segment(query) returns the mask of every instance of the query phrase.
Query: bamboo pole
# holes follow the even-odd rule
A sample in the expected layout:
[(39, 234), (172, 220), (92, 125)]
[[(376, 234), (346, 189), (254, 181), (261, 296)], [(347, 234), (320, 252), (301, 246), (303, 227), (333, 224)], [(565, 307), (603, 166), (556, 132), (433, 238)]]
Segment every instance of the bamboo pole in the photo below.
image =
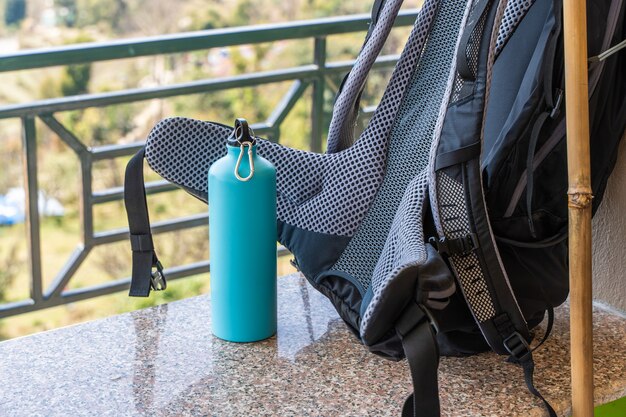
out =
[(593, 417), (594, 400), (593, 395), (592, 295), (591, 244), (591, 201), (589, 125), (588, 96), (586, 4), (585, 0), (563, 0), (563, 16), (567, 126), (568, 191), (569, 231), (569, 255), (571, 359), (572, 397), (572, 417)]

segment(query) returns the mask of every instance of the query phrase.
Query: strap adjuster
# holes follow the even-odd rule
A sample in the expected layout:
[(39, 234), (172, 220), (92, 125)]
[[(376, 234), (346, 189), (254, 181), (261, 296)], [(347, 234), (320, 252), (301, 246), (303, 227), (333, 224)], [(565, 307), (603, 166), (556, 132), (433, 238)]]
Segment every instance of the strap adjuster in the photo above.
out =
[(162, 264), (157, 260), (153, 266), (154, 270), (151, 273), (151, 286), (153, 290), (158, 291), (164, 290), (167, 288), (167, 284), (163, 270)]
[(444, 237), (437, 239), (435, 237), (431, 237), (429, 241), (437, 250), (439, 253), (449, 255), (464, 255), (469, 253), (479, 247), (478, 238), (475, 233), (471, 233), (462, 237), (451, 239)]
[(516, 331), (517, 332), (513, 332), (508, 338), (504, 339), (503, 344), (505, 348), (509, 353), (514, 360), (518, 362), (522, 362), (526, 359), (531, 355), (532, 351), (529, 345), (522, 335)]

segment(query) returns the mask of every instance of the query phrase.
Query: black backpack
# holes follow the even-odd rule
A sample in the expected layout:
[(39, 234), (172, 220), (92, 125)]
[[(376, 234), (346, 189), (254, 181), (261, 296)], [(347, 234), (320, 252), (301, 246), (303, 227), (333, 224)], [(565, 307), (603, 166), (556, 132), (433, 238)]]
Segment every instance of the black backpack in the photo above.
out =
[[(389, 33), (401, 4), (401, 0), (377, 0), (366, 40), (336, 99), (325, 154), (300, 151), (257, 138), (258, 153), (273, 162), (277, 169), (278, 240), (293, 253), (296, 266), (312, 285), (329, 298), (344, 321), (370, 351), (393, 360), (408, 359), (415, 391), (404, 404), (403, 415), (439, 416), (437, 373), (439, 355), (469, 355), (491, 349), (523, 367), (530, 392), (542, 399), (551, 415), (556, 414), (533, 386), (532, 331), (548, 314), (547, 338), (553, 318), (553, 308), (563, 303), (568, 295), (566, 165), (561, 1), (546, 0), (467, 0), (426, 0), (377, 109), (357, 141), (353, 135), (360, 97), (368, 74)], [(143, 186), (142, 167), (144, 156), (153, 170), (203, 201), (207, 202), (207, 173), (211, 163), (223, 156), (232, 127), (180, 117), (159, 121), (150, 134), (145, 147), (128, 163), (125, 190), (133, 254), (132, 296), (147, 296), (151, 289), (162, 289), (166, 282), (153, 247)], [(626, 123), (626, 60), (621, 53), (590, 63), (589, 79), (592, 174), (594, 210), (599, 206)], [(588, 0), (589, 53), (596, 56), (625, 38), (623, 0)]]

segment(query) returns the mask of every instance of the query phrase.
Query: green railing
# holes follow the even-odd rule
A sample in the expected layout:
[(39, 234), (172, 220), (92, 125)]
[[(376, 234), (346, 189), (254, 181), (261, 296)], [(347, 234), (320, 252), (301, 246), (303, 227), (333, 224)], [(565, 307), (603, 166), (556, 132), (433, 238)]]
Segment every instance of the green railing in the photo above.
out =
[[(102, 107), (153, 99), (157, 99), (289, 81), (293, 84), (266, 121), (253, 126), (256, 132), (275, 140), (279, 139), (281, 124), (309, 86), (312, 90), (310, 150), (321, 152), (324, 129), (324, 94), (329, 76), (348, 72), (354, 61), (327, 62), (327, 36), (367, 31), (369, 15), (354, 15), (288, 23), (232, 28), (99, 43), (89, 43), (0, 55), (0, 72), (17, 71), (55, 66), (194, 51), (212, 48), (296, 39), (310, 39), (314, 42), (313, 55), (310, 64), (290, 68), (225, 77), (207, 79), (158, 87), (130, 89), (112, 92), (64, 97), (12, 105), (0, 106), (0, 119), (20, 118), (22, 126), (23, 151), (25, 164), (26, 217), (29, 251), (30, 283), (30, 298), (15, 302), (0, 304), (0, 318), (42, 309), (128, 289), (130, 281), (128, 277), (85, 288), (66, 289), (70, 280), (94, 247), (124, 240), (128, 237), (128, 229), (101, 231), (95, 231), (93, 209), (95, 205), (123, 199), (123, 189), (119, 187), (94, 192), (92, 185), (92, 170), (94, 162), (131, 155), (143, 146), (143, 142), (127, 144), (89, 147), (55, 117), (55, 113), (94, 107)], [(80, 162), (81, 181), (80, 204), (82, 231), (81, 241), (51, 284), (44, 288), (42, 274), (37, 153), (36, 118), (42, 122), (73, 150)], [(202, 214), (153, 223), (152, 228), (154, 234), (207, 225), (207, 215)], [(164, 271), (169, 280), (209, 271), (209, 261), (171, 267)], [(151, 194), (172, 191), (175, 187), (165, 181), (153, 181), (146, 184), (146, 193)], [(408, 10), (400, 13), (396, 21), (397, 26), (413, 25), (418, 10)], [(380, 56), (374, 68), (393, 67), (398, 57), (394, 55)], [(279, 250), (279, 254), (286, 254), (285, 248)]]

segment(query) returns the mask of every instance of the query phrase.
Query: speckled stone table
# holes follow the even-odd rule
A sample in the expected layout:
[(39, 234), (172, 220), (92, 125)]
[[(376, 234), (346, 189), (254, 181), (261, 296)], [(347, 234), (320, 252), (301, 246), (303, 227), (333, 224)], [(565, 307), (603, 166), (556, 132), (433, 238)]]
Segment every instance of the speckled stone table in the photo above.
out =
[[(210, 299), (205, 295), (157, 307), (0, 343), (0, 416), (335, 416), (398, 416), (403, 400), (410, 390), (407, 364), (388, 361), (367, 352), (347, 329), (326, 299), (314, 290), (298, 274), (279, 279), (279, 329), (276, 337), (255, 344), (235, 344), (216, 339), (210, 332)], [(440, 367), (442, 413), (446, 416), (540, 416), (544, 413), (539, 402), (526, 392), (521, 370), (493, 354), (483, 354), (468, 359), (443, 358)], [(600, 404), (626, 395), (626, 319), (595, 308), (595, 344), (596, 396)], [(537, 353), (536, 383), (562, 415), (567, 415), (569, 406), (568, 329), (566, 308), (559, 308), (553, 336)]]

